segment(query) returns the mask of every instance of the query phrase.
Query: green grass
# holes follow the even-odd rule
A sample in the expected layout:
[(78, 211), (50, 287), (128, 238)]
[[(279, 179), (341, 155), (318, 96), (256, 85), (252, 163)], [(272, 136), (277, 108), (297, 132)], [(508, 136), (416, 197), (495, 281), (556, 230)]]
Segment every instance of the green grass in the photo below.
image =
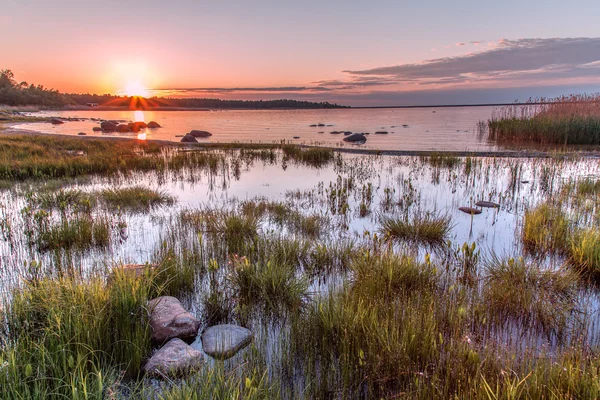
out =
[(528, 251), (537, 252), (550, 252), (559, 253), (568, 250), (571, 231), (571, 224), (567, 217), (560, 207), (546, 203), (542, 203), (535, 208), (526, 211), (525, 213), (521, 237), (524, 245)]
[(8, 340), (0, 351), (3, 372), (0, 376), (0, 397), (4, 399), (19, 398), (47, 398), (100, 399), (125, 376), (136, 377), (150, 348), (150, 327), (144, 322), (146, 313), (145, 306), (152, 283), (142, 279), (131, 279), (128, 275), (118, 273), (110, 286), (106, 286), (103, 279), (96, 277), (84, 280), (73, 277), (58, 279), (44, 279), (26, 282), (25, 287), (13, 293), (13, 299), (8, 317)]
[(88, 216), (76, 216), (75, 218), (64, 220), (56, 224), (45, 225), (35, 232), (35, 242), (40, 251), (48, 251), (62, 249), (66, 250), (73, 249), (82, 251), (94, 248), (105, 248), (109, 246), (111, 242), (111, 221), (106, 217), (95, 218)]
[(451, 218), (448, 216), (437, 216), (428, 214), (417, 214), (409, 221), (408, 216), (400, 217), (381, 216), (380, 221), (381, 226), (380, 230), (383, 235), (388, 238), (397, 241), (409, 241), (431, 245), (440, 245), (446, 240), (451, 228)]
[(130, 210), (147, 211), (151, 209), (173, 205), (176, 199), (165, 192), (154, 190), (141, 186), (134, 186), (134, 187), (115, 189), (106, 189), (101, 192), (100, 196), (110, 207)]
[(534, 329), (547, 334), (555, 334), (560, 337), (565, 331), (571, 315), (575, 310), (578, 275), (567, 268), (555, 271), (549, 270), (536, 263), (528, 262), (521, 258), (517, 259), (511, 258), (504, 260), (494, 258), (488, 262), (483, 290), (483, 299), (485, 306), (493, 311), (494, 322), (502, 326), (509, 320), (517, 321), (525, 327)]
[(308, 166), (319, 168), (323, 167), (333, 161), (334, 156), (334, 152), (330, 149), (314, 147), (303, 149), (302, 147), (295, 145), (283, 145), (282, 149), (284, 156), (294, 161), (302, 164)]
[(597, 227), (591, 228), (583, 229), (574, 234), (570, 244), (569, 258), (574, 265), (578, 267), (584, 272), (589, 273), (596, 277), (600, 276), (600, 231)]

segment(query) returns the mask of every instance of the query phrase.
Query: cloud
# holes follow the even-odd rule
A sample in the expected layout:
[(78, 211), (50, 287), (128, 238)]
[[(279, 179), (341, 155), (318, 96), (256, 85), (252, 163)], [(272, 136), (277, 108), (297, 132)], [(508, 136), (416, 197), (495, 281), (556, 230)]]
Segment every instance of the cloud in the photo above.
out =
[(600, 72), (600, 38), (553, 38), (549, 39), (527, 39), (511, 40), (503, 39), (493, 43), (492, 47), (482, 51), (465, 55), (428, 60), (421, 63), (399, 65), (362, 70), (344, 70), (352, 80), (358, 77), (368, 77), (400, 82), (413, 82), (420, 85), (446, 85), (460, 83), (475, 83), (493, 80), (497, 81), (522, 80), (526, 77), (530, 80), (551, 78), (556, 80), (583, 77), (592, 77)]
[(458, 43), (456, 43), (457, 48), (458, 47), (465, 46), (466, 43), (462, 42)]

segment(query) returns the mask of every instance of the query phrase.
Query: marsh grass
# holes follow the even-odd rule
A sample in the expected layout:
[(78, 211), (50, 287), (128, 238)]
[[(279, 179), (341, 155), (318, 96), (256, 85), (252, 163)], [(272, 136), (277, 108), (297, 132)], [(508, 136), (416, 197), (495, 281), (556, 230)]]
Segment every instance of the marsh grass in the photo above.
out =
[(282, 145), (282, 151), (284, 156), (296, 162), (309, 166), (317, 168), (321, 168), (333, 161), (334, 157), (334, 152), (330, 149), (316, 147), (306, 148), (306, 149), (296, 145)]
[(430, 165), (435, 168), (443, 168), (452, 169), (457, 167), (463, 161), (458, 157), (446, 154), (433, 154), (429, 156), (422, 156), (421, 161)]
[(71, 219), (66, 219), (54, 224), (43, 225), (34, 233), (36, 245), (42, 252), (61, 249), (66, 250), (73, 249), (83, 251), (95, 248), (105, 248), (109, 246), (111, 242), (111, 222), (108, 218), (102, 217), (98, 217), (94, 218), (90, 216), (79, 215)]
[(72, 189), (60, 189), (56, 191), (31, 192), (26, 195), (26, 198), (32, 207), (39, 208), (47, 211), (58, 210), (64, 215), (68, 213), (78, 213), (76, 212), (90, 213), (96, 204), (96, 197), (92, 194), (84, 192), (80, 190)]
[(440, 245), (444, 243), (450, 233), (451, 225), (451, 218), (448, 216), (438, 216), (428, 213), (417, 213), (410, 221), (407, 215), (400, 217), (380, 216), (380, 222), (381, 226), (380, 230), (383, 235), (388, 238), (395, 241), (408, 241), (431, 245)]
[(137, 377), (150, 345), (150, 328), (144, 321), (146, 317), (145, 305), (151, 290), (151, 282), (143, 279), (133, 279), (129, 275), (118, 272), (108, 287), (102, 278), (96, 277), (84, 280), (78, 277), (54, 279), (45, 278), (26, 282), (24, 287), (14, 292), (8, 319), (7, 342), (0, 352), (3, 372), (0, 376), (0, 393), (2, 398), (47, 398), (100, 399), (117, 384), (124, 376)]
[(251, 263), (246, 257), (233, 257), (231, 264), (232, 271), (229, 276), (230, 282), (234, 288), (234, 292), (243, 304), (252, 305), (260, 305), (269, 313), (274, 313), (278, 314), (287, 311), (299, 311), (305, 304), (308, 299), (308, 281), (301, 277), (296, 276), (294, 268), (284, 264), (279, 264), (269, 260), (265, 263)]
[(581, 271), (590, 274), (596, 278), (600, 277), (600, 230), (596, 227), (593, 228), (581, 229), (574, 234), (570, 244), (569, 253), (569, 258), (574, 265), (581, 269)]
[(101, 198), (111, 207), (135, 211), (147, 211), (156, 208), (170, 206), (175, 203), (175, 198), (164, 191), (153, 190), (142, 186), (134, 186), (134, 187), (115, 189), (105, 189), (100, 194)]
[(579, 277), (576, 273), (569, 269), (549, 270), (534, 262), (529, 262), (521, 258), (517, 259), (511, 258), (502, 260), (494, 257), (487, 262), (486, 269), (486, 275), (483, 296), (484, 303), (492, 312), (493, 321), (501, 326), (508, 320), (514, 320), (526, 327), (532, 328), (549, 335), (554, 334), (561, 338), (567, 327), (570, 317), (576, 310), (576, 296)]
[(525, 247), (528, 251), (535, 252), (550, 252), (559, 253), (567, 251), (572, 229), (572, 225), (566, 215), (559, 206), (546, 203), (543, 203), (533, 209), (527, 210), (525, 213), (522, 231), (522, 240)]
[(497, 141), (503, 143), (513, 143), (526, 142), (542, 144), (587, 145), (600, 145), (600, 95), (571, 95), (548, 100), (540, 99), (541, 104), (516, 105), (506, 107), (496, 112), (488, 122), (487, 136), (489, 140)]

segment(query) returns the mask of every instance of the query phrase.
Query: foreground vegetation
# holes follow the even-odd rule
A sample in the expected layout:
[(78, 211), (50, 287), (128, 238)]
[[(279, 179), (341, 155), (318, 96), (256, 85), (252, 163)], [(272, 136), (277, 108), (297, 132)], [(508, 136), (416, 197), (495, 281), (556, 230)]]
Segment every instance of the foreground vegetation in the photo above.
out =
[[(596, 398), (600, 392), (596, 273), (600, 268), (600, 213), (597, 200), (600, 165), (596, 160), (543, 159), (539, 160), (420, 157), (387, 158), (372, 156), (345, 158), (327, 150), (272, 146), (210, 149), (186, 152), (149, 143), (33, 137), (5, 137), (3, 142), (5, 165), (14, 164), (0, 209), (0, 246), (13, 255), (2, 264), (2, 331), (0, 337), (0, 397), (8, 399), (36, 398), (113, 399), (209, 399), (482, 398)], [(142, 366), (153, 350), (147, 319), (146, 301), (158, 295), (176, 295), (203, 323), (203, 327), (232, 322), (253, 330), (254, 342), (229, 361), (211, 361), (189, 375), (156, 381), (143, 375)], [(308, 174), (328, 177), (311, 188), (298, 181), (279, 196), (254, 197), (245, 184), (255, 178), (280, 179), (288, 168), (300, 168)], [(477, 216), (462, 214), (454, 208), (487, 199), (502, 204)], [(148, 263), (141, 277), (123, 272), (118, 264), (132, 261)], [(113, 151), (122, 155), (118, 165), (103, 168), (99, 162)], [(88, 167), (73, 167), (81, 161), (69, 151), (86, 151)], [(53, 172), (58, 158), (70, 174)], [(36, 155), (8, 151), (23, 147), (37, 151)], [(486, 237), (509, 235), (498, 244)], [(194, 194), (194, 201), (174, 193)], [(237, 184), (240, 200), (231, 193)]]
[(548, 100), (542, 99), (542, 104), (522, 105), (509, 106), (497, 111), (487, 123), (487, 139), (505, 144), (518, 143), (553, 144), (572, 145), (600, 145), (600, 95), (571, 95)]

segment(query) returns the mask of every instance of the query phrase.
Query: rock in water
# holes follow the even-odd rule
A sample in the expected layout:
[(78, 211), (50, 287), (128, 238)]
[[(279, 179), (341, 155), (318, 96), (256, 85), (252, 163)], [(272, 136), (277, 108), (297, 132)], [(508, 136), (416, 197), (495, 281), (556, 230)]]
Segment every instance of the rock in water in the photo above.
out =
[(479, 201), (475, 203), (476, 206), (490, 208), (499, 208), (500, 206), (499, 204), (494, 202), (488, 201)]
[(210, 327), (202, 334), (202, 344), (204, 352), (214, 358), (223, 360), (231, 357), (251, 342), (253, 336), (251, 331), (245, 328), (236, 325), (228, 324), (223, 324)]
[(470, 207), (459, 207), (459, 210), (465, 213), (473, 215), (477, 215), (482, 213), (482, 211), (478, 209)]
[(79, 132), (78, 135), (81, 136), (86, 136), (86, 133), (84, 132)]
[(363, 134), (357, 133), (350, 135), (343, 138), (343, 141), (348, 142), (358, 142), (356, 143), (364, 142), (362, 143), (366, 142), (367, 139)]
[(50, 118), (50, 123), (54, 125), (58, 125), (63, 124), (65, 123), (61, 120), (56, 118), (52, 118), (51, 120)]
[(161, 128), (161, 125), (154, 121), (150, 121), (147, 125), (147, 128), (152, 129)]
[(116, 130), (117, 126), (118, 125), (110, 121), (103, 121), (100, 126), (103, 131), (108, 132), (112, 132)]
[(189, 134), (186, 134), (181, 140), (182, 143), (198, 143), (197, 139), (193, 136)]
[(376, 131), (375, 134), (388, 134), (388, 131)]
[(95, 132), (104, 130), (100, 127), (93, 127), (92, 130)]
[(197, 369), (202, 366), (204, 361), (203, 354), (199, 351), (193, 348), (180, 339), (174, 338), (169, 341), (166, 345), (154, 353), (144, 366), (144, 370), (148, 375), (160, 376), (164, 375), (169, 376), (180, 376), (192, 369)]
[(187, 339), (196, 337), (201, 323), (194, 316), (184, 309), (179, 300), (174, 297), (168, 296), (162, 296), (149, 301), (147, 306), (150, 313), (150, 325), (152, 329), (152, 340), (159, 343), (163, 343), (173, 338)]
[(201, 137), (199, 138), (209, 137), (213, 135), (211, 133), (207, 131), (197, 130), (193, 130), (188, 134), (196, 138)]

